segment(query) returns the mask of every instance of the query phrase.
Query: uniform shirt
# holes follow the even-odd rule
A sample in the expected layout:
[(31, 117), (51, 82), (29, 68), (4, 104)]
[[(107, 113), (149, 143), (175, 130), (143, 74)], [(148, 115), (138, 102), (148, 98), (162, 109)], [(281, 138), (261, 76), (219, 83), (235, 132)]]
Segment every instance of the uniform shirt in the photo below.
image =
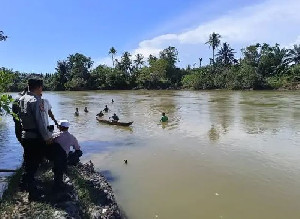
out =
[(43, 107), (42, 113), (46, 126), (49, 126), (49, 116), (48, 111), (52, 109), (52, 107), (48, 100), (46, 99), (41, 99)]
[(71, 134), (67, 131), (60, 131), (60, 132), (53, 134), (54, 142), (55, 142), (61, 145), (61, 146), (65, 151), (68, 154), (70, 150), (71, 145), (72, 146), (76, 149), (74, 150), (80, 150), (80, 147), (76, 138)]
[(21, 97), (19, 103), (20, 108), (20, 112), (19, 114), (23, 129), (22, 134), (22, 138), (28, 139), (33, 138), (42, 138), (45, 140), (47, 140), (51, 138), (51, 134), (48, 130), (43, 117), (43, 105), (41, 99), (41, 97), (34, 94), (30, 92), (28, 92), (28, 93)]

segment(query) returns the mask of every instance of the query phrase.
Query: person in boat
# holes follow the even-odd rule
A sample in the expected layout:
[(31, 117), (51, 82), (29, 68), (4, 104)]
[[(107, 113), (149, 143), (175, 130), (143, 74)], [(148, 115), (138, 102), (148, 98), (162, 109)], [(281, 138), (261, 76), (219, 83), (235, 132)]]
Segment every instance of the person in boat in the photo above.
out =
[(100, 117), (104, 116), (103, 112), (101, 110), (96, 116)]
[(108, 112), (109, 110), (108, 106), (106, 105), (105, 104), (104, 112)]
[(167, 122), (168, 121), (168, 117), (166, 116), (164, 112), (163, 111), (162, 116), (160, 121), (163, 122)]
[(115, 113), (114, 113), (112, 117), (111, 118), (113, 122), (118, 122), (119, 118)]
[[(79, 157), (82, 156), (82, 151), (80, 150), (80, 146), (76, 137), (69, 132), (69, 130), (70, 124), (68, 120), (60, 120), (58, 124), (59, 124), (59, 130), (61, 130), (57, 133), (53, 134), (53, 145), (59, 146), (60, 147), (56, 149), (58, 153), (63, 154), (64, 159), (60, 161), (60, 162), (59, 168), (55, 170), (57, 174), (54, 181), (56, 189), (62, 189), (66, 186), (63, 183), (63, 174), (65, 173), (69, 159), (70, 158), (74, 161), (74, 156), (76, 157), (78, 162), (79, 162)], [(72, 146), (75, 150), (75, 152), (69, 151)], [(72, 158), (70, 157), (71, 153), (72, 154)]]
[(86, 106), (84, 109), (84, 112), (87, 112), (85, 113), (89, 112)]
[(75, 115), (75, 116), (79, 116), (79, 112), (78, 108), (76, 108)]

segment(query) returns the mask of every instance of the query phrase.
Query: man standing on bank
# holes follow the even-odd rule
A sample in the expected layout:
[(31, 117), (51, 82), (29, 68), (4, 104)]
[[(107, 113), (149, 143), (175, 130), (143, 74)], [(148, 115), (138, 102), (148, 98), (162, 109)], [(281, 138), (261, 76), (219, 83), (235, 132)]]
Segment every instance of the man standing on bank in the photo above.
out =
[[(19, 102), (20, 106), (20, 110), (19, 115), (22, 126), (22, 137), (21, 141), (24, 148), (24, 164), (25, 168), (24, 173), (22, 179), (22, 187), (28, 191), (30, 195), (34, 194), (36, 190), (34, 182), (34, 176), (37, 170), (40, 163), (45, 155), (49, 154), (48, 152), (55, 149), (50, 145), (52, 142), (52, 136), (48, 129), (44, 119), (43, 118), (44, 107), (43, 102), (41, 98), (43, 86), (43, 81), (39, 79), (30, 79), (28, 82), (28, 87), (29, 91), (24, 95), (20, 98)], [(54, 169), (59, 164), (60, 154), (55, 154), (56, 158), (54, 160)], [(56, 175), (56, 171), (54, 171), (54, 175)]]

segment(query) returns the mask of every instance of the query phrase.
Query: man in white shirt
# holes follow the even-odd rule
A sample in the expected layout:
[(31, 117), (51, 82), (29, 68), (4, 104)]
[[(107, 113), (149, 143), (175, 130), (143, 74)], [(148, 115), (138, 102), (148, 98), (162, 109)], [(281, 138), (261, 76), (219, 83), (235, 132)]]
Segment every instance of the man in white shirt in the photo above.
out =
[(68, 131), (70, 124), (68, 121), (69, 120), (60, 120), (58, 123), (60, 131), (59, 133), (55, 133), (53, 136), (54, 140), (54, 142), (59, 144), (66, 153), (68, 155), (70, 151), (70, 148), (72, 145), (75, 150), (80, 150), (80, 145), (79, 147), (78, 141), (74, 135), (73, 135)]
[(53, 134), (53, 141), (55, 146), (59, 145), (61, 149), (57, 151), (57, 153), (61, 153), (61, 151), (64, 151), (65, 156), (65, 160), (59, 165), (61, 165), (59, 170), (57, 170), (59, 176), (55, 179), (55, 183), (59, 188), (62, 183), (63, 173), (66, 169), (67, 161), (67, 157), (69, 154), (71, 145), (75, 150), (75, 157), (76, 155), (79, 162), (79, 158), (82, 154), (80, 147), (78, 143), (78, 140), (68, 131), (70, 124), (67, 120), (60, 120), (58, 123), (60, 131), (57, 133)]

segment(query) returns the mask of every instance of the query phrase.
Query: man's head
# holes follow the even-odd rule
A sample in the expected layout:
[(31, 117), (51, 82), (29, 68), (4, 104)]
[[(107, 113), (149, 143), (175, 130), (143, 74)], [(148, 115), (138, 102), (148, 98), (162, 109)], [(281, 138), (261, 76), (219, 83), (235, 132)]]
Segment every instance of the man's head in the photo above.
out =
[(114, 116), (116, 116), (116, 113), (114, 113)]
[(165, 113), (163, 111), (162, 116), (165, 116)]
[(76, 108), (76, 111), (78, 111), (78, 108)]
[(29, 79), (28, 82), (28, 87), (29, 91), (36, 94), (37, 95), (41, 95), (42, 93), (43, 84), (43, 80), (39, 79), (36, 79), (32, 78), (34, 79)]
[(70, 124), (68, 120), (60, 120), (58, 123), (60, 131), (67, 131), (69, 128)]

